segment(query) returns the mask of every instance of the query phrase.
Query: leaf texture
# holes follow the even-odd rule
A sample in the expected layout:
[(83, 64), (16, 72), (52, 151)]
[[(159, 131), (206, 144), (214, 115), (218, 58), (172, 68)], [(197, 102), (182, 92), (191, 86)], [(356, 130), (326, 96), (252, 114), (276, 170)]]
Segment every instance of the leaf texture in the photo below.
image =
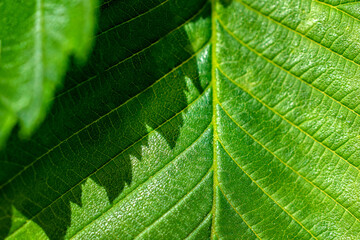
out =
[(80, 69), (73, 68), (66, 78), (65, 87), (56, 97), (53, 110), (34, 137), (27, 142), (12, 136), (6, 149), (0, 155), (2, 169), (0, 177), (0, 237), (11, 239), (230, 239), (354, 239), (360, 238), (359, 173), (360, 160), (358, 71), (360, 64), (358, 1), (283, 0), (279, 1), (263, 0), (193, 0), (113, 1), (103, 3), (95, 49), (88, 65)]
[(96, 0), (69, 0), (61, 1), (39, 0), (1, 0), (0, 5), (0, 120), (0, 146), (4, 144), (15, 124), (20, 123), (22, 136), (28, 137), (44, 118), (49, 105), (54, 95), (55, 90), (62, 82), (68, 63), (68, 59), (72, 54), (79, 60), (83, 61), (87, 55), (91, 45), (91, 39), (94, 31), (95, 19)]

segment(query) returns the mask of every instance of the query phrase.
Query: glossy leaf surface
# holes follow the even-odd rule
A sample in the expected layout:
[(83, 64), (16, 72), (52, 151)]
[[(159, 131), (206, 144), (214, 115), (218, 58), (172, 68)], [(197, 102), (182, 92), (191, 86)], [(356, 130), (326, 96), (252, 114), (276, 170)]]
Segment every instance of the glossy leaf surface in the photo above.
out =
[(95, 51), (87, 67), (73, 70), (68, 74), (65, 89), (57, 95), (52, 112), (35, 136), (29, 142), (22, 142), (12, 135), (8, 148), (1, 154), (2, 171), (0, 178), (0, 235), (12, 239), (30, 238), (73, 239), (346, 239), (360, 238), (359, 181), (359, 81), (360, 21), (356, 12), (358, 2), (303, 0), (225, 0), (219, 1), (194, 0), (112, 1), (106, 2), (101, 8), (100, 31), (96, 38)]

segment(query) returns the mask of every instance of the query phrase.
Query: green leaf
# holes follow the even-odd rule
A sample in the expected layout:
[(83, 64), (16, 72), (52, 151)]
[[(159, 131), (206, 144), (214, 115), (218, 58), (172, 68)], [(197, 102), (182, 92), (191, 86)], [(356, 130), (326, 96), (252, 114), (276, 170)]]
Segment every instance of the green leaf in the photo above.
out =
[(28, 137), (38, 125), (42, 122), (56, 89), (62, 82), (68, 63), (69, 56), (74, 55), (79, 61), (84, 61), (92, 44), (91, 40), (95, 26), (94, 13), (96, 0), (64, 0), (60, 1), (40, 0), (0, 0), (0, 108), (0, 146), (4, 144), (15, 124), (19, 122), (21, 126), (21, 136)]
[(292, 239), (358, 239), (360, 234), (359, 177), (360, 142), (359, 133), (360, 97), (358, 71), (360, 67), (360, 21), (357, 15), (358, 3), (353, 1), (283, 0), (279, 1), (263, 0), (155, 0), (151, 1), (129, 0), (113, 1), (102, 4), (95, 50), (88, 65), (80, 69), (73, 68), (66, 80), (64, 90), (58, 93), (51, 113), (33, 137), (25, 142), (12, 135), (6, 149), (0, 155), (1, 166), (0, 177), (0, 238), (14, 239)]

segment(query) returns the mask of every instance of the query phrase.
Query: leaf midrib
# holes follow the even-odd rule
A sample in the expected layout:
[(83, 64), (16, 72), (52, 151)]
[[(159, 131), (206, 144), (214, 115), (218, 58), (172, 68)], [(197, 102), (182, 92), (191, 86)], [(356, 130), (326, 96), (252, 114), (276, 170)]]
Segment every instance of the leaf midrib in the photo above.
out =
[(217, 62), (216, 57), (216, 44), (217, 40), (216, 21), (217, 17), (216, 6), (216, 0), (211, 0), (211, 11), (212, 9), (211, 18), (211, 35), (212, 33), (211, 40), (212, 53), (211, 56), (212, 60), (211, 77), (211, 81), (210, 85), (212, 86), (213, 94), (212, 105), (213, 117), (212, 115), (213, 135), (213, 164), (212, 168), (214, 172), (213, 181), (213, 204), (211, 212), (212, 212), (211, 240), (216, 234), (216, 196), (217, 186), (219, 185), (218, 180), (217, 157), (216, 144), (218, 138), (217, 134), (216, 111), (216, 106), (218, 101), (217, 94), (216, 71)]

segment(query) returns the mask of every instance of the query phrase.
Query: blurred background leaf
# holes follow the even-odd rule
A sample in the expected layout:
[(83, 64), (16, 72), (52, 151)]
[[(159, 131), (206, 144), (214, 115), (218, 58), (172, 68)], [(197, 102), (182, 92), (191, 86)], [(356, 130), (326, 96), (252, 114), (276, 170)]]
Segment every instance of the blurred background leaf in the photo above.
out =
[(1, 0), (0, 5), (0, 121), (0, 148), (4, 144), (14, 126), (19, 122), (21, 137), (28, 137), (42, 122), (52, 101), (55, 91), (62, 83), (69, 61), (70, 56), (74, 56), (79, 63), (84, 63), (92, 46), (92, 42), (95, 26), (97, 0)]

